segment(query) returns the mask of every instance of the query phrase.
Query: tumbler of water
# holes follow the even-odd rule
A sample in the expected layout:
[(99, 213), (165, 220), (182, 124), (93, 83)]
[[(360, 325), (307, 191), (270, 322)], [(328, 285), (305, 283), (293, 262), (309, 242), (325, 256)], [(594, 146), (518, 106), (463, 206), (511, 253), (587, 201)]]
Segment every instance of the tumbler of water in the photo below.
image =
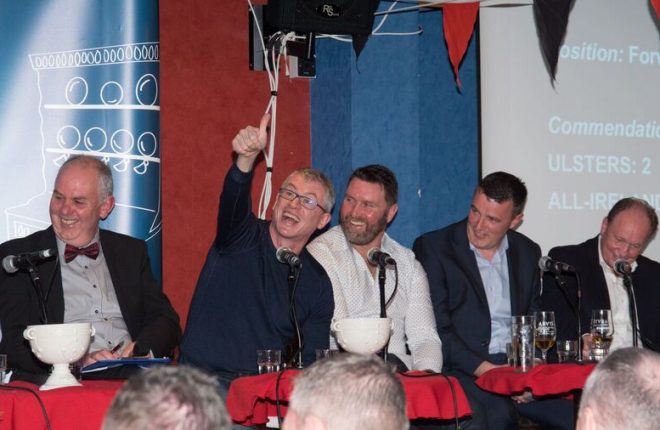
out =
[(559, 364), (560, 363), (576, 361), (578, 354), (578, 344), (577, 340), (558, 340), (556, 344), (557, 346), (557, 352)]
[(281, 360), (281, 351), (278, 349), (258, 349), (257, 352), (257, 362), (259, 375), (260, 374), (272, 372), (277, 372), (280, 370)]
[(530, 371), (534, 365), (534, 353), (535, 331), (535, 317), (532, 315), (526, 315), (524, 316), (513, 316), (511, 329), (512, 331), (512, 345), (518, 350), (518, 357), (517, 370), (524, 373)]
[(507, 363), (508, 366), (515, 367), (517, 366), (518, 356), (518, 350), (517, 352), (518, 346), (516, 341), (516, 344), (509, 342), (510, 343), (506, 343), (506, 347)]
[(5, 379), (6, 370), (7, 364), (7, 355), (3, 354), (0, 354), (0, 384), (3, 384)]

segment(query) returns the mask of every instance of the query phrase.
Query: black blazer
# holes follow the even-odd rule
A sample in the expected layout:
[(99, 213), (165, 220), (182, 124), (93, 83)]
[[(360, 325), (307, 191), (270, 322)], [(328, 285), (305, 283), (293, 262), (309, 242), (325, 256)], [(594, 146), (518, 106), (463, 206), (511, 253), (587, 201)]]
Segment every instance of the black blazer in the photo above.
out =
[[(156, 356), (168, 356), (178, 344), (181, 333), (178, 316), (152, 275), (145, 242), (122, 234), (100, 230), (100, 241), (123, 317), (132, 339), (146, 348), (150, 348)], [(8, 356), (8, 368), (18, 369), (18, 373), (43, 374), (49, 372), (49, 367), (40, 361), (32, 354), (28, 341), (23, 338), (23, 331), (27, 325), (41, 324), (41, 303), (27, 272), (20, 271), (10, 275), (0, 269), (0, 320), (2, 332), (0, 351)], [(46, 311), (49, 323), (62, 323), (64, 316), (64, 300), (59, 260), (53, 259), (37, 266), (46, 299)], [(11, 240), (0, 245), (0, 258), (21, 253), (57, 247), (55, 235), (52, 227), (32, 234), (24, 238)]]
[[(588, 333), (590, 329), (591, 310), (596, 309), (611, 309), (609, 295), (603, 270), (599, 263), (598, 236), (580, 244), (553, 248), (549, 254), (551, 258), (574, 266), (580, 278), (580, 285), (582, 290), (580, 317), (582, 333)], [(657, 351), (660, 344), (660, 264), (641, 255), (637, 260), (638, 267), (632, 274), (632, 278), (638, 310), (639, 327), (642, 335), (640, 339), (646, 347)], [(562, 278), (566, 286), (566, 294), (562, 293), (556, 279), (550, 274), (545, 274), (543, 278), (542, 309), (555, 311), (558, 339), (577, 339), (577, 318), (573, 309), (577, 307), (577, 276), (565, 273)]]
[[(459, 370), (471, 376), (481, 362), (488, 360), (488, 351), (491, 334), (491, 319), (486, 295), (474, 253), (470, 249), (467, 234), (467, 219), (442, 229), (426, 233), (415, 240), (413, 247), (416, 256), (427, 272), (438, 330), (443, 346), (444, 368), (450, 370)], [(540, 289), (540, 277), (537, 263), (541, 254), (540, 247), (524, 235), (511, 230), (507, 234), (509, 245), (507, 256), (509, 271), (512, 315), (526, 315), (538, 310)]]

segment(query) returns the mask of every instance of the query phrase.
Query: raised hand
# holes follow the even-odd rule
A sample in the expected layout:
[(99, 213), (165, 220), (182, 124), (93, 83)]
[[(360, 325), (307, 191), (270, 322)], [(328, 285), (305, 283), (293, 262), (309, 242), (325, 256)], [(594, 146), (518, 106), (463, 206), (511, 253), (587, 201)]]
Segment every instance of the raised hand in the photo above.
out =
[(268, 134), (267, 129), (270, 119), (270, 114), (266, 113), (261, 119), (259, 127), (248, 126), (238, 132), (232, 142), (232, 146), (233, 150), (238, 156), (236, 163), (238, 168), (244, 172), (250, 172), (257, 157), (266, 146)]

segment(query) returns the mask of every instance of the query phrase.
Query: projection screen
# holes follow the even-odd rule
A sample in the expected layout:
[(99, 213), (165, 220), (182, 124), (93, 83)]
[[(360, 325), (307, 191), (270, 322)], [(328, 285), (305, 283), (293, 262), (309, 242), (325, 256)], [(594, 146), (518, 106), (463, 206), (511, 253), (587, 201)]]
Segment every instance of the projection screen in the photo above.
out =
[[(481, 7), (480, 13), (481, 109), (482, 121), (481, 140), (482, 174), (503, 170), (521, 177), (528, 185), (529, 197), (523, 224), (519, 230), (537, 241), (545, 254), (554, 246), (581, 242), (598, 234), (602, 219), (614, 203), (624, 196), (637, 196), (650, 202), (656, 209), (660, 208), (660, 29), (648, 0), (577, 0), (572, 10), (564, 43), (561, 48), (554, 88), (542, 59), (531, 5), (511, 7)], [(655, 239), (644, 254), (660, 261), (660, 239)]]

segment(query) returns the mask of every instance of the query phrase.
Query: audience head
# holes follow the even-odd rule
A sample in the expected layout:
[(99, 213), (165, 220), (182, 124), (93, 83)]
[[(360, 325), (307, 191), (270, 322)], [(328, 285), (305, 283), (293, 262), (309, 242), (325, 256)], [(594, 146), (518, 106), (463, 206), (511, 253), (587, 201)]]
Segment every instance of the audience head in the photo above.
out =
[(486, 253), (494, 253), (500, 245), (508, 230), (517, 228), (522, 222), (524, 209), (527, 197), (527, 190), (524, 183), (518, 178), (506, 172), (494, 172), (483, 178), (475, 189), (468, 217), (468, 238), (471, 244), (480, 251)]
[(105, 418), (103, 430), (228, 430), (231, 422), (219, 392), (218, 382), (214, 377), (199, 370), (186, 366), (158, 366), (146, 370), (135, 375), (128, 380), (115, 397)]
[(275, 235), (274, 240), (276, 246), (291, 246), (297, 252), (304, 247), (310, 237), (316, 230), (325, 227), (331, 218), (331, 212), (334, 205), (335, 197), (334, 187), (328, 178), (321, 172), (315, 169), (303, 168), (294, 171), (286, 178), (278, 192), (278, 196), (273, 207), (273, 214), (271, 226), (271, 233)]
[(392, 368), (375, 355), (365, 356), (342, 353), (335, 356), (315, 362), (295, 379), (293, 392), (290, 400), (288, 412), (282, 430), (407, 430), (409, 425), (406, 413), (405, 393)]
[(49, 211), (54, 231), (58, 238), (68, 244), (80, 247), (87, 245), (92, 241), (98, 230), (99, 221), (106, 218), (114, 208), (113, 185), (112, 174), (107, 165), (98, 159), (90, 156), (80, 155), (68, 159), (61, 167), (57, 175), (53, 192), (51, 197)]
[(655, 209), (642, 199), (628, 197), (618, 201), (603, 220), (601, 226), (601, 253), (606, 263), (613, 269), (617, 260), (624, 260), (631, 264), (641, 254), (656, 234), (658, 226), (658, 219)]
[(348, 185), (340, 211), (340, 224), (345, 235), (350, 243), (357, 246), (363, 246), (367, 248), (380, 246), (380, 242), (387, 226), (393, 219), (397, 213), (398, 185), (395, 175), (389, 168), (381, 165), (369, 165), (357, 169), (353, 172), (348, 181)]
[(638, 348), (624, 348), (612, 352), (596, 367), (587, 380), (582, 395), (577, 426), (577, 430), (606, 430), (625, 429), (648, 430), (656, 429), (660, 420), (660, 355), (649, 350)]

